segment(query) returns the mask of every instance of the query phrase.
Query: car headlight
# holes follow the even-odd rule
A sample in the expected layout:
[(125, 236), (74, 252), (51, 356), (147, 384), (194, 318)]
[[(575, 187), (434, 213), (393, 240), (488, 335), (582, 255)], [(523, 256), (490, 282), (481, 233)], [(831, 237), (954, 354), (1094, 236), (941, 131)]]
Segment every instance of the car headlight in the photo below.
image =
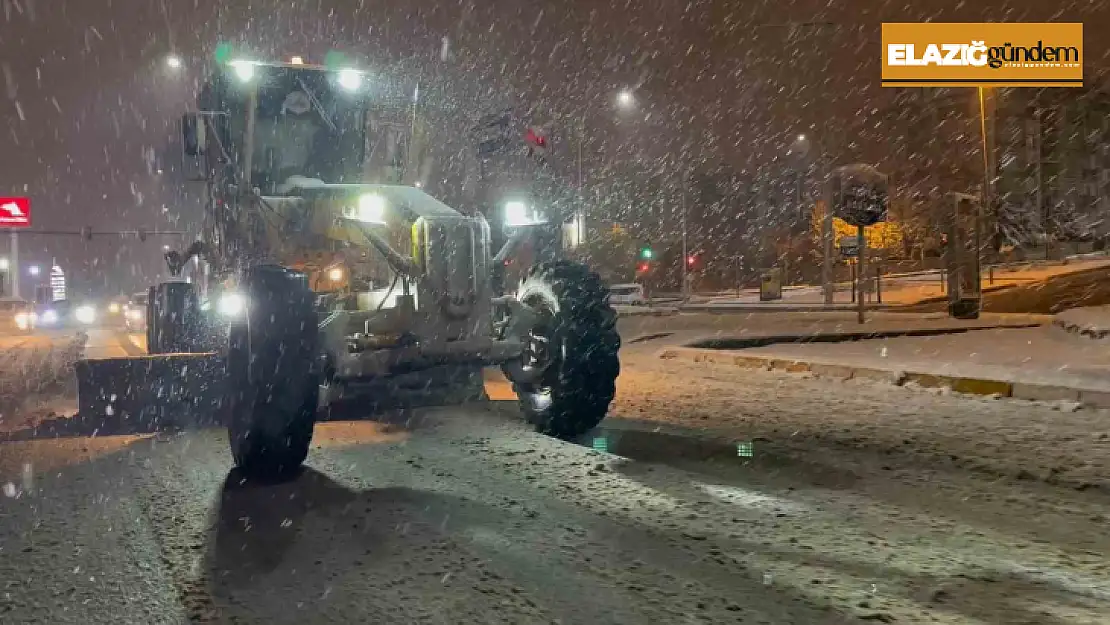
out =
[(135, 321), (139, 321), (144, 317), (144, 313), (141, 309), (135, 308), (129, 308), (126, 312), (126, 316), (128, 320)]
[(237, 317), (242, 315), (246, 309), (246, 300), (242, 294), (231, 292), (233, 293), (225, 293), (221, 295), (217, 303), (217, 311), (221, 316), (228, 317)]
[(120, 305), (114, 302), (109, 304), (108, 311), (112, 314), (118, 314), (120, 311)]
[(28, 313), (24, 312), (20, 312), (15, 315), (15, 323), (19, 329), (24, 330), (28, 328), (33, 322), (33, 317)]
[(345, 218), (366, 223), (378, 224), (385, 225), (386, 201), (384, 197), (375, 193), (363, 194), (358, 198), (355, 206), (345, 208), (343, 212)]
[(516, 227), (543, 224), (546, 221), (538, 211), (529, 207), (525, 202), (517, 200), (506, 202), (504, 209), (505, 211), (505, 225), (509, 227)]
[(94, 308), (87, 305), (78, 307), (75, 311), (75, 317), (78, 322), (88, 324), (94, 322), (96, 315)]
[(58, 319), (57, 311), (52, 310), (48, 310), (43, 313), (41, 318), (41, 322), (45, 324), (50, 325), (57, 323)]

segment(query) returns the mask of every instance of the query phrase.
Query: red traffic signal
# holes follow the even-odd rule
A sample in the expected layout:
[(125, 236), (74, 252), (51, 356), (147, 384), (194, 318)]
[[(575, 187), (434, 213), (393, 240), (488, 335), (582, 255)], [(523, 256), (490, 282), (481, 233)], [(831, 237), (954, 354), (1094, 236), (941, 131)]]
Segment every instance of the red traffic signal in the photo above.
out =
[(693, 266), (696, 262), (696, 257), (695, 255), (691, 255), (687, 257), (687, 265), (689, 266)]
[(650, 264), (645, 262), (639, 264), (638, 270), (640, 273), (644, 273), (648, 272), (650, 268)]

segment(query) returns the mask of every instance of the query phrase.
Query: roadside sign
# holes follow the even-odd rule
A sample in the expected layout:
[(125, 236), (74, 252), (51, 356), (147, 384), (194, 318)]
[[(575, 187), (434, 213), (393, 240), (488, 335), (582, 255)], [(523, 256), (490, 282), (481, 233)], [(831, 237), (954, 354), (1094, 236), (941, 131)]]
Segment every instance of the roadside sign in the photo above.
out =
[(833, 171), (829, 179), (833, 214), (853, 226), (866, 227), (886, 220), (888, 207), (888, 178), (872, 166), (863, 164), (854, 164), (840, 167)]
[(7, 228), (26, 228), (31, 226), (31, 205), (30, 198), (26, 197), (0, 197), (0, 227)]
[(843, 236), (838, 241), (838, 247), (841, 255), (847, 257), (857, 257), (859, 253), (858, 237), (854, 236)]

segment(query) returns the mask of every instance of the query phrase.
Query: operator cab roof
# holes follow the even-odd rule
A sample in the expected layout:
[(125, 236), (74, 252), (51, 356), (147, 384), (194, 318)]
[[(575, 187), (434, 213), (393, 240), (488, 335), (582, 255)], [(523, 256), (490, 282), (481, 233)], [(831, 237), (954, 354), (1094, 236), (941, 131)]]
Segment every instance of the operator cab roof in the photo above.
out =
[(323, 65), (303, 63), (264, 61), (257, 61), (249, 59), (234, 59), (222, 64), (230, 67), (236, 64), (247, 64), (262, 67), (274, 67), (294, 69), (302, 69), (324, 71), (339, 71), (342, 69), (349, 69), (359, 71), (357, 68), (330, 68)]
[(460, 213), (422, 190), (411, 186), (369, 183), (326, 183), (318, 179), (294, 176), (278, 187), (281, 193), (298, 193), (306, 197), (314, 196), (351, 197), (363, 194), (374, 194), (382, 196), (389, 204), (420, 217), (460, 217)]

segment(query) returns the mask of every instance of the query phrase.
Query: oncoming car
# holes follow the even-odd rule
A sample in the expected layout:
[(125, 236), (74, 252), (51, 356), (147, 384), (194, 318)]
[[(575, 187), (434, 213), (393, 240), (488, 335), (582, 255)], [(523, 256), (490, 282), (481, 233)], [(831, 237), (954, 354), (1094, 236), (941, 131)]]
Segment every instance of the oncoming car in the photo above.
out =
[(34, 327), (35, 316), (32, 305), (22, 298), (4, 297), (0, 299), (0, 319), (3, 319), (4, 330), (14, 330), (18, 332), (30, 332)]
[(40, 307), (35, 311), (34, 324), (39, 329), (86, 327), (93, 325), (97, 321), (99, 316), (95, 307), (90, 304), (78, 303), (68, 300), (59, 300), (38, 306)]
[(129, 332), (144, 332), (146, 328), (146, 321), (148, 297), (148, 292), (141, 292), (133, 295), (123, 309), (124, 319), (125, 326)]

